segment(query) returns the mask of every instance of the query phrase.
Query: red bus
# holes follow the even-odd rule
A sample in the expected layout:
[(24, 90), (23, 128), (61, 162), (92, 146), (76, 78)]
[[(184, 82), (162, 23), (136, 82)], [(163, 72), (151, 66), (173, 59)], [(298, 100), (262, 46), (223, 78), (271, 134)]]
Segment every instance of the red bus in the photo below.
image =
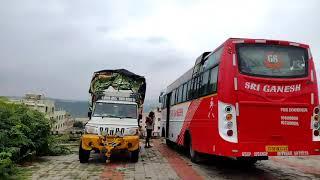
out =
[(197, 162), (201, 153), (247, 160), (254, 162), (267, 159), (271, 156), (296, 156), (319, 155), (320, 151), (318, 92), (315, 69), (310, 49), (308, 45), (292, 42), (275, 40), (230, 38), (212, 52), (205, 52), (196, 59), (195, 65), (165, 89), (164, 93), (160, 95), (159, 99), (161, 103), (164, 122), (162, 131), (166, 138), (167, 143), (187, 147), (192, 161)]

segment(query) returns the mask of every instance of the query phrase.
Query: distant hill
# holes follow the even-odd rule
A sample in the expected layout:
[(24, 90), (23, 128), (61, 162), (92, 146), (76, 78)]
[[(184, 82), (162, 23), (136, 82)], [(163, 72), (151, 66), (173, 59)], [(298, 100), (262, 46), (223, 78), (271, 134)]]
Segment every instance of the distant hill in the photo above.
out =
[(52, 99), (56, 102), (55, 103), (56, 108), (61, 108), (65, 110), (70, 113), (73, 117), (87, 117), (88, 109), (88, 102), (86, 101), (74, 101), (66, 100), (56, 99)]
[(150, 111), (155, 109), (156, 108), (160, 106), (160, 105), (157, 100), (145, 100), (144, 105), (144, 110), (142, 110), (146, 113), (150, 112)]
[[(65, 110), (72, 115), (72, 116), (77, 118), (82, 117), (87, 117), (88, 109), (88, 101), (74, 100), (67, 100), (52, 98), (47, 98), (55, 101), (55, 105), (57, 109), (61, 108)], [(149, 112), (155, 108), (159, 106), (159, 105), (158, 101), (154, 99), (155, 100), (145, 100), (144, 107), (144, 112)], [(19, 99), (23, 97), (12, 96), (8, 98), (15, 99)]]
[[(70, 113), (73, 117), (87, 117), (88, 107), (88, 102), (86, 101), (75, 101), (56, 99), (52, 99), (56, 102), (55, 103), (56, 108), (61, 108), (65, 110)], [(156, 100), (146, 100), (144, 104), (144, 112), (148, 112), (159, 106)]]

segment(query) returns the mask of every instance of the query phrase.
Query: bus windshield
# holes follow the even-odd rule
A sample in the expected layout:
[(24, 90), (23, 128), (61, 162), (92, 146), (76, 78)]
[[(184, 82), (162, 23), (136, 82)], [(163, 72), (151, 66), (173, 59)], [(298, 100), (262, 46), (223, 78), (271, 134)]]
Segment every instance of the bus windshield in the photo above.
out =
[(307, 76), (307, 60), (308, 58), (306, 49), (300, 47), (288, 46), (275, 45), (257, 44), (238, 44), (237, 48), (239, 64), (239, 69), (241, 73), (250, 75), (254, 76), (277, 77), (303, 77)]
[(123, 118), (132, 118), (136, 119), (137, 117), (137, 105), (133, 104), (125, 104), (107, 103), (103, 103), (99, 102), (101, 103), (96, 103), (94, 110), (93, 116), (96, 117), (104, 117)]

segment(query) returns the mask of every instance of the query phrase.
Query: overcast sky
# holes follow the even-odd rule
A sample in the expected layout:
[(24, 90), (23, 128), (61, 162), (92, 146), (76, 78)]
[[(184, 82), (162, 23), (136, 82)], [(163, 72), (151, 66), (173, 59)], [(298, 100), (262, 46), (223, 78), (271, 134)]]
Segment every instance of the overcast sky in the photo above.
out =
[(0, 95), (11, 96), (21, 96), (27, 92), (43, 92), (49, 97), (79, 100), (87, 100), (89, 83), (93, 72), (103, 69), (125, 68), (137, 74), (144, 75), (147, 79), (147, 99), (156, 99), (160, 91), (182, 74), (194, 64), (196, 58), (204, 51), (209, 51), (214, 49), (230, 37), (278, 39), (294, 41), (309, 44), (318, 70), (318, 79), (320, 72), (320, 9), (320, 1), (282, 0), (251, 1), (237, 0), (232, 1), (222, 0), (216, 1), (210, 0), (206, 1), (196, 0), (167, 1), (163, 0), (145, 1), (132, 0), (106, 1), (54, 0), (50, 1), (36, 0), (17, 1), (13, 0), (2, 0), (0, 4)]

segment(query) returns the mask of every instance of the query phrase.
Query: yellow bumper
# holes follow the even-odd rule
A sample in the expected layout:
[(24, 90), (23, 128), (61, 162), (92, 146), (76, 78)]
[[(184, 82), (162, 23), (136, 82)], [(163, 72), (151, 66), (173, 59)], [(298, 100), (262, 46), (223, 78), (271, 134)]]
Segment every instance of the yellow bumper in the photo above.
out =
[(88, 150), (97, 149), (101, 151), (107, 150), (106, 151), (110, 153), (111, 153), (111, 150), (123, 150), (134, 151), (138, 149), (139, 149), (139, 137), (138, 135), (134, 136), (127, 136), (121, 137), (107, 136), (107, 137), (91, 134), (84, 134), (81, 138), (81, 145), (83, 149)]

